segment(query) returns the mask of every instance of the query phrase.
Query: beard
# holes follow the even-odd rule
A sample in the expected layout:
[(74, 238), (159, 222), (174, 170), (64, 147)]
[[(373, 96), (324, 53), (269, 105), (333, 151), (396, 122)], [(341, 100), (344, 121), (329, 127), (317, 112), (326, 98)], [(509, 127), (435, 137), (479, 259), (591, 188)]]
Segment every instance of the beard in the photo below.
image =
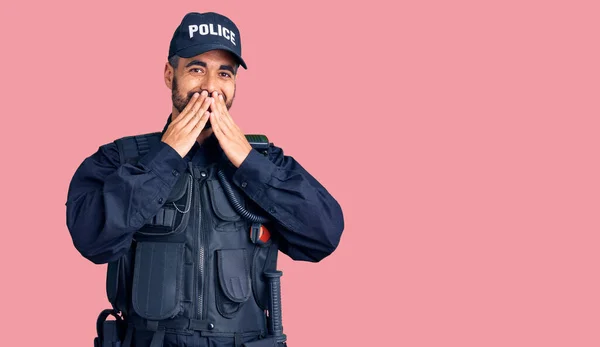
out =
[[(181, 115), (184, 109), (190, 101), (194, 93), (198, 92), (199, 94), (205, 90), (201, 89), (195, 89), (190, 91), (186, 94), (182, 93), (177, 82), (177, 78), (174, 76), (172, 84), (172, 102), (174, 107), (178, 110)], [(231, 108), (233, 101), (235, 97), (235, 86), (234, 91), (232, 99), (228, 100), (226, 95), (222, 93), (227, 110)], [(203, 130), (211, 128), (210, 118), (206, 124)], [(209, 112), (213, 112), (209, 106)]]

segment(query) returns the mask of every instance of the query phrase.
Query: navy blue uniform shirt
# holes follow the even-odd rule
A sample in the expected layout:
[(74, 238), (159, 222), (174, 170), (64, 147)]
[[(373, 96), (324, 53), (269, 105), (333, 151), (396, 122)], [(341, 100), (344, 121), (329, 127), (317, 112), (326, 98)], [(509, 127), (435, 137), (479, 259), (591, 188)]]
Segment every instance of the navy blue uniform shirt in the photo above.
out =
[[(223, 154), (214, 133), (200, 146), (197, 142), (183, 159), (172, 147), (161, 141), (135, 164), (120, 164), (117, 147), (114, 142), (101, 146), (96, 153), (85, 159), (75, 172), (69, 187), (66, 205), (66, 220), (74, 245), (83, 256), (97, 264), (113, 261), (125, 253), (130, 246), (135, 232), (156, 214), (190, 161), (196, 166), (203, 167), (219, 159)], [(271, 234), (278, 239), (279, 249), (293, 259), (316, 262), (331, 254), (338, 245), (344, 226), (342, 210), (337, 202), (319, 182), (313, 177), (293, 158), (284, 154), (282, 149), (273, 145), (267, 157), (253, 149), (233, 175), (232, 182), (252, 200), (270, 215), (275, 222), (270, 227)], [(169, 117), (163, 133), (171, 122)]]

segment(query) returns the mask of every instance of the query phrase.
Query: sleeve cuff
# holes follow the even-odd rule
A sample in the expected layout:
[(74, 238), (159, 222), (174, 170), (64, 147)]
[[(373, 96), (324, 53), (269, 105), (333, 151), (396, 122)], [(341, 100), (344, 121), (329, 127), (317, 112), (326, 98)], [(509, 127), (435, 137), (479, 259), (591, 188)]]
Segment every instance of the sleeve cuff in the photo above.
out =
[(261, 190), (265, 184), (269, 182), (273, 174), (278, 167), (266, 157), (254, 149), (252, 149), (249, 154), (232, 176), (232, 180), (236, 185), (249, 193), (255, 192)]
[(139, 163), (153, 171), (155, 174), (166, 182), (174, 182), (180, 174), (184, 172), (187, 166), (186, 160), (179, 155), (173, 148), (164, 142), (159, 141), (147, 154), (140, 158)]

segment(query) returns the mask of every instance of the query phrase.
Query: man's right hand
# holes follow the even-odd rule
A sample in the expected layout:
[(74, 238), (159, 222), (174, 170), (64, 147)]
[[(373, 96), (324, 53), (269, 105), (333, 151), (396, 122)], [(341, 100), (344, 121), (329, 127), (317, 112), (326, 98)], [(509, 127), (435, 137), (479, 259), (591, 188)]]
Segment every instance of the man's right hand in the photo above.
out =
[(161, 140), (171, 146), (183, 158), (189, 151), (193, 147), (194, 143), (202, 130), (209, 119), (209, 112), (207, 111), (210, 106), (212, 98), (208, 97), (208, 93), (204, 90), (199, 96), (198, 92), (194, 94), (182, 112), (170, 123)]

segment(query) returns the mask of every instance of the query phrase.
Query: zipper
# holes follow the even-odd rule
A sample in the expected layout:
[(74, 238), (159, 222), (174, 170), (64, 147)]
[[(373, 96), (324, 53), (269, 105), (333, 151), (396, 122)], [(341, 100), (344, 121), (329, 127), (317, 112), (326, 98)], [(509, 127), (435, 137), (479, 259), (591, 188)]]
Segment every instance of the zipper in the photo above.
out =
[[(203, 316), (204, 302), (204, 292), (205, 284), (206, 280), (204, 275), (205, 261), (205, 243), (203, 239), (203, 231), (202, 224), (203, 220), (202, 215), (202, 192), (201, 188), (203, 184), (203, 178), (200, 178), (200, 183), (198, 186), (198, 224), (199, 228), (198, 233), (198, 270), (201, 284), (198, 288), (198, 302), (197, 311), (198, 319), (202, 320), (204, 315)], [(206, 178), (206, 173), (203, 171), (205, 175)]]

